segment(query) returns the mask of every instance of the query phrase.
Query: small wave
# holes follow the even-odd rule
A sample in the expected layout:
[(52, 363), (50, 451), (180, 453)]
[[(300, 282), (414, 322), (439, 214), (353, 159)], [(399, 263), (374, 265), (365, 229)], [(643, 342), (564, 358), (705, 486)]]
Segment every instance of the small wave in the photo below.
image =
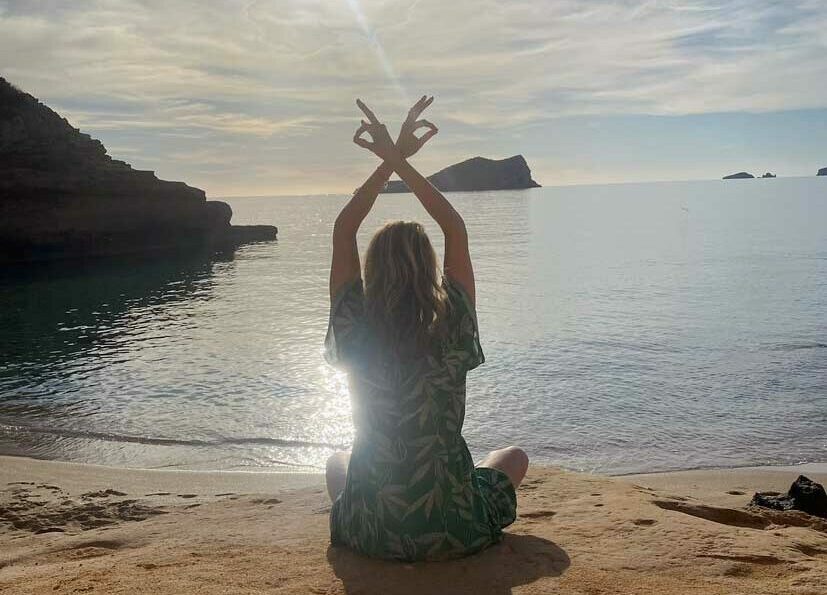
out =
[(803, 342), (801, 343), (793, 343), (776, 345), (771, 349), (777, 351), (791, 351), (809, 349), (816, 349), (827, 348), (827, 343), (819, 342)]
[(51, 428), (14, 424), (0, 424), (0, 431), (12, 433), (17, 432), (46, 435), (64, 438), (73, 438), (125, 443), (131, 443), (151, 445), (172, 446), (209, 447), (252, 445), (269, 446), (304, 447), (317, 447), (337, 449), (344, 449), (348, 445), (324, 442), (306, 441), (264, 437), (228, 437), (214, 440), (192, 439), (180, 439), (146, 436), (125, 435), (112, 433), (60, 428)]

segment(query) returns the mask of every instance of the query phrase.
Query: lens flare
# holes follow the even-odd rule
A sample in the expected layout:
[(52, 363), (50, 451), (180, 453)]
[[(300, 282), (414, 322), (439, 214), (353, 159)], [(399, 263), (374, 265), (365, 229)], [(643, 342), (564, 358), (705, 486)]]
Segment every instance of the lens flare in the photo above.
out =
[(378, 60), (388, 79), (398, 92), (405, 103), (409, 103), (409, 98), (398, 76), (386, 54), (376, 33), (369, 24), (360, 4), (360, 0), (345, 0), (347, 5), (353, 13), (356, 20), (366, 37)]

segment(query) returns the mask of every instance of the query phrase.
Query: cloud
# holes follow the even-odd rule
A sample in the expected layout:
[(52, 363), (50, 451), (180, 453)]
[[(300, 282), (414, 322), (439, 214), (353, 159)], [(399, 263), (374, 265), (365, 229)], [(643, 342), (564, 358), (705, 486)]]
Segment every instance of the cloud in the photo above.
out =
[[(352, 100), (362, 95), (390, 120), (398, 121), (410, 100), (425, 91), (439, 96), (432, 113), (446, 136), (494, 137), (558, 118), (633, 114), (676, 115), (827, 108), (822, 82), (827, 78), (827, 15), (820, 0), (793, 0), (782, 3), (766, 0), (555, 0), (451, 0), (283, 0), (187, 2), (152, 0), (93, 0), (84, 3), (0, 1), (0, 74), (65, 112), (75, 124), (119, 147), (134, 142), (132, 155), (156, 158), (162, 149), (166, 169), (176, 177), (189, 172), (180, 157), (189, 147), (148, 141), (151, 132), (221, 144), (227, 141), (248, 158), (250, 170), (260, 179), (265, 163), (256, 157), (268, 144), (288, 139), (295, 147), (271, 163), (273, 172), (308, 172), (321, 165), (320, 156), (347, 164), (346, 171), (356, 173), (365, 161), (363, 155), (342, 146), (359, 117)], [(435, 143), (430, 160), (460, 158), (480, 152), (470, 143)], [(194, 183), (213, 183), (201, 171)], [(281, 180), (273, 175), (273, 192)]]
[(318, 120), (310, 116), (279, 119), (222, 111), (213, 106), (205, 104), (188, 104), (156, 109), (149, 108), (139, 116), (132, 113), (112, 113), (89, 111), (61, 110), (77, 127), (92, 127), (98, 130), (126, 130), (132, 128), (183, 131), (196, 131), (200, 129), (236, 135), (246, 135), (265, 138), (277, 135), (281, 137), (302, 134), (319, 126)]

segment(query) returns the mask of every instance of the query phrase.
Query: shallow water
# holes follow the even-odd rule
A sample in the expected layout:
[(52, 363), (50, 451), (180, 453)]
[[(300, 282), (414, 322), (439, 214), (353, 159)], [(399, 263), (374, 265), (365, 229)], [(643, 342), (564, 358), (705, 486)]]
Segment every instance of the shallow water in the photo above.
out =
[[(467, 220), (476, 274), (481, 338), (488, 362), (469, 375), (466, 437), (474, 455), (510, 443), (522, 444), (535, 460), (590, 471), (612, 473), (827, 460), (827, 180), (814, 178), (548, 188), (523, 191), (448, 195)], [(127, 264), (55, 265), (5, 273), (0, 292), (0, 451), (50, 458), (139, 467), (174, 467), (200, 469), (301, 470), (319, 468), (332, 449), (346, 446), (352, 440), (346, 379), (323, 361), (322, 346), (328, 314), (329, 232), (345, 196), (231, 199), (236, 223), (272, 223), (281, 228), (278, 242), (249, 245), (221, 258), (136, 260)], [(363, 229), (359, 245), (366, 246), (371, 230), (387, 219), (422, 220), (441, 250), (440, 234), (411, 195), (382, 195)]]

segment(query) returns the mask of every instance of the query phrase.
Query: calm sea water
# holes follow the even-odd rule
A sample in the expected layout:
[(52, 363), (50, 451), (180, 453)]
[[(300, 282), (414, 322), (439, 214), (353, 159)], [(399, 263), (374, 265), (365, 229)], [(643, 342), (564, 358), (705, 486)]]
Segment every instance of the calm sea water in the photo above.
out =
[[(581, 470), (610, 473), (827, 460), (827, 179), (779, 179), (578, 187), (448, 195), (468, 221), (477, 280), (479, 322), (487, 363), (469, 375), (466, 437), (474, 455), (508, 444), (521, 444), (535, 460)], [(124, 264), (58, 265), (5, 275), (0, 290), (0, 451), (65, 460), (138, 467), (174, 467), (196, 469), (303, 470), (320, 468), (329, 452), (352, 441), (346, 378), (323, 362), (322, 351), (327, 315), (331, 225), (346, 196), (231, 199), (237, 223), (274, 223), (281, 229), (278, 242), (250, 245), (215, 260), (157, 258)], [(372, 230), (387, 219), (422, 220), (441, 251), (439, 231), (411, 195), (381, 196), (359, 239), (364, 248)]]

